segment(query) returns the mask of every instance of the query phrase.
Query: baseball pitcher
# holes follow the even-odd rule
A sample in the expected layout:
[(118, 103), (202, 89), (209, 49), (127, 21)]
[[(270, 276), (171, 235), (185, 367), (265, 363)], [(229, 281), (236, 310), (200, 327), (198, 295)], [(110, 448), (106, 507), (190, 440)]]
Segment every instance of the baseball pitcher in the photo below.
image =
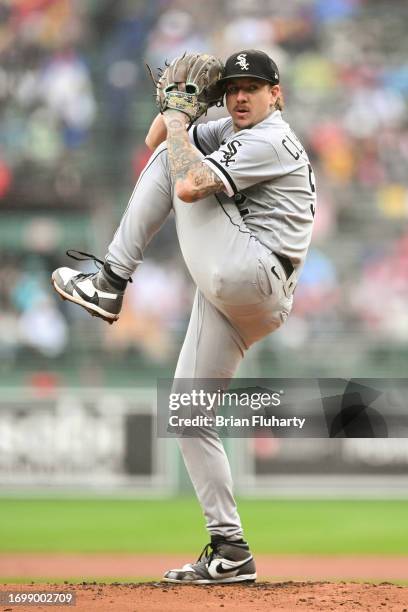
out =
[[(305, 150), (281, 114), (283, 105), (278, 68), (269, 56), (258, 50), (244, 50), (229, 56), (224, 67), (216, 58), (206, 55), (186, 54), (167, 65), (157, 82), (157, 100), (161, 112), (152, 123), (146, 139), (147, 145), (154, 151), (138, 181), (99, 271), (88, 275), (67, 267), (56, 269), (52, 276), (54, 288), (63, 297), (111, 323), (119, 318), (124, 293), (133, 273), (142, 262), (144, 250), (170, 213), (174, 212), (179, 243), (187, 267), (197, 287), (191, 318), (175, 372), (175, 388), (179, 379), (231, 379), (250, 346), (282, 325), (290, 313), (294, 291), (311, 238), (316, 198), (314, 175)], [(204, 513), (211, 540), (196, 562), (166, 572), (165, 580), (178, 583), (197, 584), (233, 583), (256, 580), (255, 563), (243, 533), (233, 494), (230, 467), (222, 444), (216, 432), (196, 438), (182, 437), (178, 440), (185, 463)], [(193, 124), (212, 104), (222, 103), (223, 97), (230, 117), (197, 125)]]

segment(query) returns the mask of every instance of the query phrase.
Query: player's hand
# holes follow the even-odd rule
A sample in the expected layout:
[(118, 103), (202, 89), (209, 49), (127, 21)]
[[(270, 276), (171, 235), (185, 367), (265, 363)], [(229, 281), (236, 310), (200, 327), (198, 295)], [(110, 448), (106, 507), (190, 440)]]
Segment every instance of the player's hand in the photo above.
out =
[(190, 124), (206, 112), (209, 107), (223, 101), (223, 89), (216, 85), (222, 74), (223, 66), (219, 59), (207, 54), (186, 54), (175, 59), (162, 70), (158, 81), (154, 81), (156, 85), (156, 101), (162, 114), (169, 108), (183, 113), (188, 117)]

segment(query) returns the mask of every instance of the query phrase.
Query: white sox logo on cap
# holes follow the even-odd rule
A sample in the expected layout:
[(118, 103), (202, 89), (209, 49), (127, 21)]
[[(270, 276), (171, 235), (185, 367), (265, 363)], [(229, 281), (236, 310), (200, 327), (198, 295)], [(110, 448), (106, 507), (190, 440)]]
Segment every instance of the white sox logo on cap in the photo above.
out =
[(249, 65), (246, 59), (247, 55), (246, 53), (242, 53), (238, 55), (237, 58), (236, 64), (237, 64), (240, 66), (241, 70), (249, 70)]
[(252, 49), (235, 52), (226, 61), (222, 77), (219, 82), (224, 83), (229, 79), (233, 79), (239, 77), (251, 77), (265, 80), (273, 84), (279, 84), (279, 71), (274, 61), (265, 53), (262, 51)]

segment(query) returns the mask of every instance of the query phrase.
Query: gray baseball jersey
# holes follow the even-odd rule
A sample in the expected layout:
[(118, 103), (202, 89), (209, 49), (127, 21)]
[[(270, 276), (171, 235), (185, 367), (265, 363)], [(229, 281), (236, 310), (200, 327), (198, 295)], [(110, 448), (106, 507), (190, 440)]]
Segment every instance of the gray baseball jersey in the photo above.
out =
[(295, 267), (303, 264), (310, 241), (316, 204), (315, 182), (313, 172), (307, 155), (302, 145), (289, 126), (283, 119), (280, 111), (275, 111), (263, 121), (249, 129), (245, 129), (235, 133), (233, 129), (232, 119), (228, 118), (197, 125), (190, 132), (190, 139), (205, 156), (205, 161), (224, 183), (226, 195), (234, 199), (248, 228), (262, 244), (272, 251), (289, 258)]
[[(189, 271), (197, 286), (197, 290), (190, 321), (175, 373), (174, 391), (186, 380), (222, 379), (223, 386), (233, 377), (247, 349), (254, 343), (279, 327), (284, 322), (292, 307), (293, 289), (275, 253), (289, 257), (295, 267), (302, 265), (311, 236), (315, 201), (313, 176), (307, 155), (279, 112), (275, 112), (253, 128), (234, 133), (231, 118), (199, 125), (190, 130), (190, 138), (205, 157), (205, 161), (223, 181), (226, 193), (212, 195), (190, 204), (180, 201), (175, 192), (165, 143), (158, 147), (143, 171), (133, 193), (120, 225), (109, 247), (107, 259), (115, 273), (130, 276), (142, 260), (145, 248), (173, 209), (180, 247)], [(179, 442), (186, 466), (205, 514), (207, 527), (211, 534), (234, 538), (242, 537), (242, 528), (232, 491), (232, 480), (228, 462), (221, 440), (214, 434), (196, 438), (180, 437)]]

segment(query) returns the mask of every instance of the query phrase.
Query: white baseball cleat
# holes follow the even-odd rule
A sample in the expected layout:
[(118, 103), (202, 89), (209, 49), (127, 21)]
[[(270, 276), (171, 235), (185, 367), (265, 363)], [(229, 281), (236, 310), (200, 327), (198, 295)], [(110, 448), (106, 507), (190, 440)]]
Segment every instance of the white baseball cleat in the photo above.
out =
[[(93, 273), (85, 273), (66, 267), (57, 268), (52, 274), (52, 283), (55, 290), (63, 299), (68, 300), (85, 308), (91, 315), (99, 317), (111, 324), (118, 319), (122, 305), (125, 289), (128, 281), (112, 275), (109, 264), (93, 256), (79, 252), (82, 255), (87, 255), (86, 259), (91, 259), (104, 265), (101, 269)], [(76, 259), (80, 259), (69, 254), (71, 250), (66, 253)]]
[(226, 584), (246, 582), (254, 582), (257, 577), (255, 563), (251, 554), (247, 543), (243, 540), (235, 541), (231, 541), (227, 540), (221, 536), (211, 536), (211, 543), (207, 544), (200, 555), (196, 563), (186, 564), (182, 568), (169, 570), (164, 576), (164, 581), (173, 583), (196, 584)]

